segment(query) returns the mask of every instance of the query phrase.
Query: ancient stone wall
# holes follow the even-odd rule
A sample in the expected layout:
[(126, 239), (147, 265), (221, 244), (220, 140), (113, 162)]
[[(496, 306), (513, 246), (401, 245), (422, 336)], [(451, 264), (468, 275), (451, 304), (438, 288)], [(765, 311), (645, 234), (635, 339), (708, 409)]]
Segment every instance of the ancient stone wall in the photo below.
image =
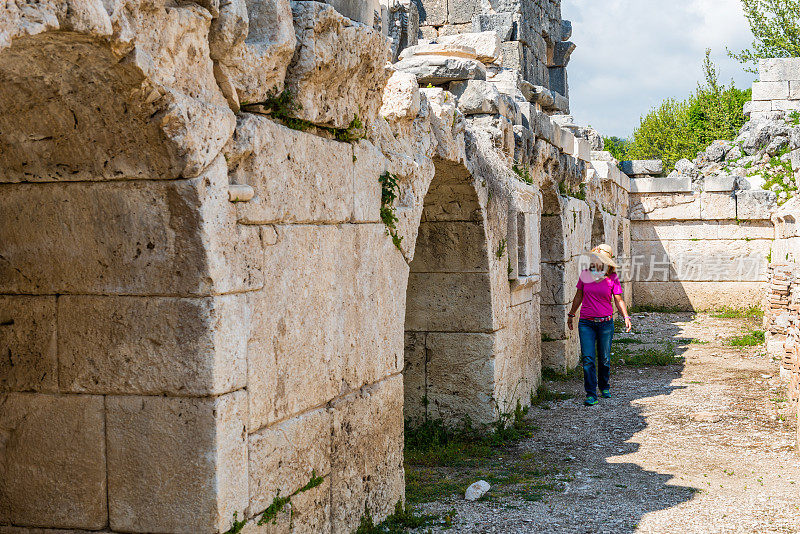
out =
[[(633, 279), (633, 301), (636, 305), (684, 309), (709, 310), (727, 306), (736, 308), (758, 305), (762, 298), (774, 232), (770, 218), (774, 203), (774, 194), (761, 190), (738, 190), (736, 176), (710, 176), (694, 181), (687, 175), (674, 174), (668, 177), (639, 176), (631, 179), (631, 256), (628, 268)], [(644, 163), (632, 162), (635, 167)]]
[[(569, 91), (567, 75), (567, 65), (576, 45), (569, 41), (572, 34), (571, 22), (562, 19), (560, 0), (519, 0), (482, 2), (478, 0), (414, 0), (419, 22), (421, 43), (435, 42), (442, 43), (449, 42), (452, 35), (473, 32), (492, 31), (499, 39), (503, 67), (517, 71), (535, 94), (535, 101), (548, 111), (560, 113), (569, 112)], [(487, 74), (490, 80), (493, 74), (490, 70)]]
[[(38, 528), (144, 532), (224, 532), (238, 524), (247, 532), (351, 532), (366, 512), (380, 520), (405, 496), (402, 456), (404, 418), (489, 423), (530, 399), (541, 379), (543, 313), (552, 332), (564, 332), (566, 293), (557, 295), (561, 283), (572, 287), (576, 252), (600, 239), (626, 251), (628, 189), (625, 177), (592, 159), (597, 133), (551, 116), (562, 98), (523, 79), (545, 75), (539, 42), (530, 33), (556, 46), (569, 36), (555, 3), (527, 3), (494, 12), (505, 29), (458, 35), (455, 41), (413, 46), (414, 9), (366, 2), (236, 2), (223, 3), (44, 2), (22, 9), (10, 4), (0, 9), (0, 316), (0, 435), (0, 529), (16, 533)], [(563, 334), (561, 347), (548, 348), (547, 364), (564, 369), (574, 364)], [(507, 42), (536, 49), (535, 60), (506, 59)], [(388, 68), (395, 44), (399, 62)]]
[[(581, 155), (587, 162), (587, 177), (576, 193), (571, 194), (566, 186), (561, 186), (556, 193), (545, 194), (545, 210), (542, 220), (542, 271), (543, 277), (542, 312), (542, 342), (543, 366), (563, 373), (575, 367), (579, 361), (579, 343), (576, 330), (570, 331), (567, 327), (567, 318), (576, 290), (577, 278), (582, 268), (585, 268), (586, 252), (600, 243), (608, 243), (620, 259), (630, 256), (630, 222), (627, 217), (629, 178), (617, 168), (607, 152), (590, 151)], [(630, 284), (625, 271), (620, 272), (626, 299), (630, 302)]]

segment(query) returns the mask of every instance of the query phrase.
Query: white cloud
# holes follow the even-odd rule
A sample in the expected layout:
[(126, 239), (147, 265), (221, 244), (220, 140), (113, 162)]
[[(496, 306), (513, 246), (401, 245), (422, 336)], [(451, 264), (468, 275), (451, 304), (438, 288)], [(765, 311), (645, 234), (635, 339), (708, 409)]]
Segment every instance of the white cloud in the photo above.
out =
[(593, 0), (562, 0), (563, 17), (573, 22), (573, 40), (578, 46), (569, 65), (570, 96), (572, 112), (579, 123), (590, 124), (606, 135), (629, 136), (641, 116), (666, 97), (684, 97), (694, 90), (702, 77), (702, 63), (706, 47), (711, 49), (723, 82), (734, 80), (738, 87), (747, 87), (753, 82), (753, 75), (744, 72), (739, 64), (727, 57), (725, 47), (738, 50), (748, 45), (752, 38), (738, 0), (697, 0), (670, 2), (662, 0), (615, 0), (600, 2)]

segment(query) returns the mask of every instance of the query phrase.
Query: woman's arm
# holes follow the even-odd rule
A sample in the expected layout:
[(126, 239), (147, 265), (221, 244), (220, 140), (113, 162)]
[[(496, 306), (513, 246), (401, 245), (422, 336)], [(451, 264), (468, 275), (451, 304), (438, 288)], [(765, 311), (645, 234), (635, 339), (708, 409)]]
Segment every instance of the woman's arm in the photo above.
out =
[(571, 309), (569, 313), (567, 322), (569, 330), (573, 330), (573, 319), (576, 313), (582, 302), (583, 296), (583, 289), (578, 289), (573, 300)]
[(627, 309), (626, 305), (621, 295), (615, 293), (614, 298), (617, 307), (619, 311), (623, 316), (625, 322), (626, 332), (630, 332), (632, 330), (632, 326), (630, 318)]

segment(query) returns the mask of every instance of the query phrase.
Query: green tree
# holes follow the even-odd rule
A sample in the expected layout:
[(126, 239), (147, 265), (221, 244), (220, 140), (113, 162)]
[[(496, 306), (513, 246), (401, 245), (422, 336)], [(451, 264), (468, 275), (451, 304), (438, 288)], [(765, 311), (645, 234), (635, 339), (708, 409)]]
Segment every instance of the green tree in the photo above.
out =
[(699, 84), (695, 92), (684, 100), (668, 99), (642, 117), (639, 126), (634, 132), (627, 149), (627, 159), (663, 159), (666, 169), (671, 170), (677, 161), (683, 158), (691, 159), (717, 139), (732, 140), (737, 136), (739, 130), (746, 120), (743, 113), (743, 106), (751, 97), (751, 89), (740, 90), (731, 85), (720, 84), (717, 70), (711, 59), (710, 50), (707, 50), (704, 62), (704, 84)]
[(614, 136), (612, 137), (604, 137), (604, 150), (610, 152), (613, 157), (618, 160), (624, 160), (628, 159), (627, 154), (630, 143), (629, 139), (624, 139)]
[(730, 56), (745, 64), (752, 63), (754, 66), (745, 69), (755, 73), (758, 59), (781, 57), (800, 57), (800, 0), (742, 0), (742, 6), (754, 37), (751, 47), (738, 53), (728, 52)]

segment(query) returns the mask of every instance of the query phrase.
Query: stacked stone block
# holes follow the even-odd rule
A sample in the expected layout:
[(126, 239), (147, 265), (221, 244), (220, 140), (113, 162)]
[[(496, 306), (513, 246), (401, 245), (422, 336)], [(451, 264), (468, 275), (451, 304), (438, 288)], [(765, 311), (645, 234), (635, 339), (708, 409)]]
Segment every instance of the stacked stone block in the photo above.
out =
[[(773, 228), (770, 218), (775, 207), (774, 194), (763, 190), (738, 189), (735, 176), (709, 176), (703, 181), (693, 183), (691, 177), (674, 173), (666, 177), (640, 175), (631, 180), (631, 270), (633, 278), (633, 300), (636, 305), (684, 309), (707, 310), (729, 307), (737, 308), (758, 305), (766, 283), (766, 268), (771, 256)], [(646, 169), (653, 165), (633, 162), (627, 165)]]
[(745, 104), (745, 113), (752, 119), (758, 119), (767, 117), (773, 112), (800, 112), (800, 62), (795, 58), (773, 58), (759, 60), (758, 66), (760, 81), (753, 83), (752, 101)]
[(567, 70), (570, 56), (576, 46), (569, 40), (572, 33), (571, 23), (561, 19), (560, 0), (512, 1), (491, 6), (482, 4), (476, 0), (461, 1), (447, 0), (417, 0), (421, 37), (428, 41), (437, 42), (454, 34), (491, 31), (500, 36), (502, 64), (505, 68), (517, 70), (525, 81), (536, 87), (540, 95), (537, 102), (549, 111), (569, 112)]
[[(419, 89), (421, 77), (398, 71), (387, 85), (385, 40), (369, 24), (375, 3), (274, 1), (260, 4), (154, 6), (138, 13), (92, 1), (66, 9), (44, 1), (28, 10), (0, 9), (4, 35), (0, 50), (0, 203), (7, 216), (0, 220), (0, 342), (8, 357), (0, 365), (0, 530), (18, 533), (40, 528), (116, 532), (224, 532), (241, 520), (245, 531), (352, 532), (366, 511), (380, 521), (403, 499), (403, 405), (414, 390), (406, 331), (424, 333), (424, 394), (438, 401), (425, 416), (457, 420), (471, 412), (483, 423), (528, 401), (540, 380), (541, 196), (587, 181), (586, 200), (564, 200), (590, 212), (573, 232), (584, 236), (598, 218), (608, 240), (623, 228), (628, 196), (599, 175), (588, 176), (589, 142), (552, 122), (519, 72), (500, 69), (480, 34), (461, 54), (460, 78), (446, 77), (442, 87)], [(535, 4), (532, 34), (566, 34), (555, 3)], [(396, 227), (388, 229), (381, 218), (383, 172), (397, 176)], [(413, 262), (423, 266), (410, 277), (439, 279), (439, 295), (419, 300), (408, 283)], [(291, 498), (268, 525), (256, 525), (277, 498)], [(437, 199), (437, 178), (459, 174), (458, 186)], [(453, 303), (449, 298), (475, 288), (477, 279), (484, 290), (479, 299)], [(451, 253), (436, 257), (430, 244), (453, 239)], [(301, 108), (274, 100), (285, 87)], [(527, 179), (513, 170), (515, 163), (529, 166)], [(414, 330), (421, 317), (440, 324)], [(453, 372), (465, 361), (479, 372)], [(467, 241), (475, 255), (458, 256)]]

